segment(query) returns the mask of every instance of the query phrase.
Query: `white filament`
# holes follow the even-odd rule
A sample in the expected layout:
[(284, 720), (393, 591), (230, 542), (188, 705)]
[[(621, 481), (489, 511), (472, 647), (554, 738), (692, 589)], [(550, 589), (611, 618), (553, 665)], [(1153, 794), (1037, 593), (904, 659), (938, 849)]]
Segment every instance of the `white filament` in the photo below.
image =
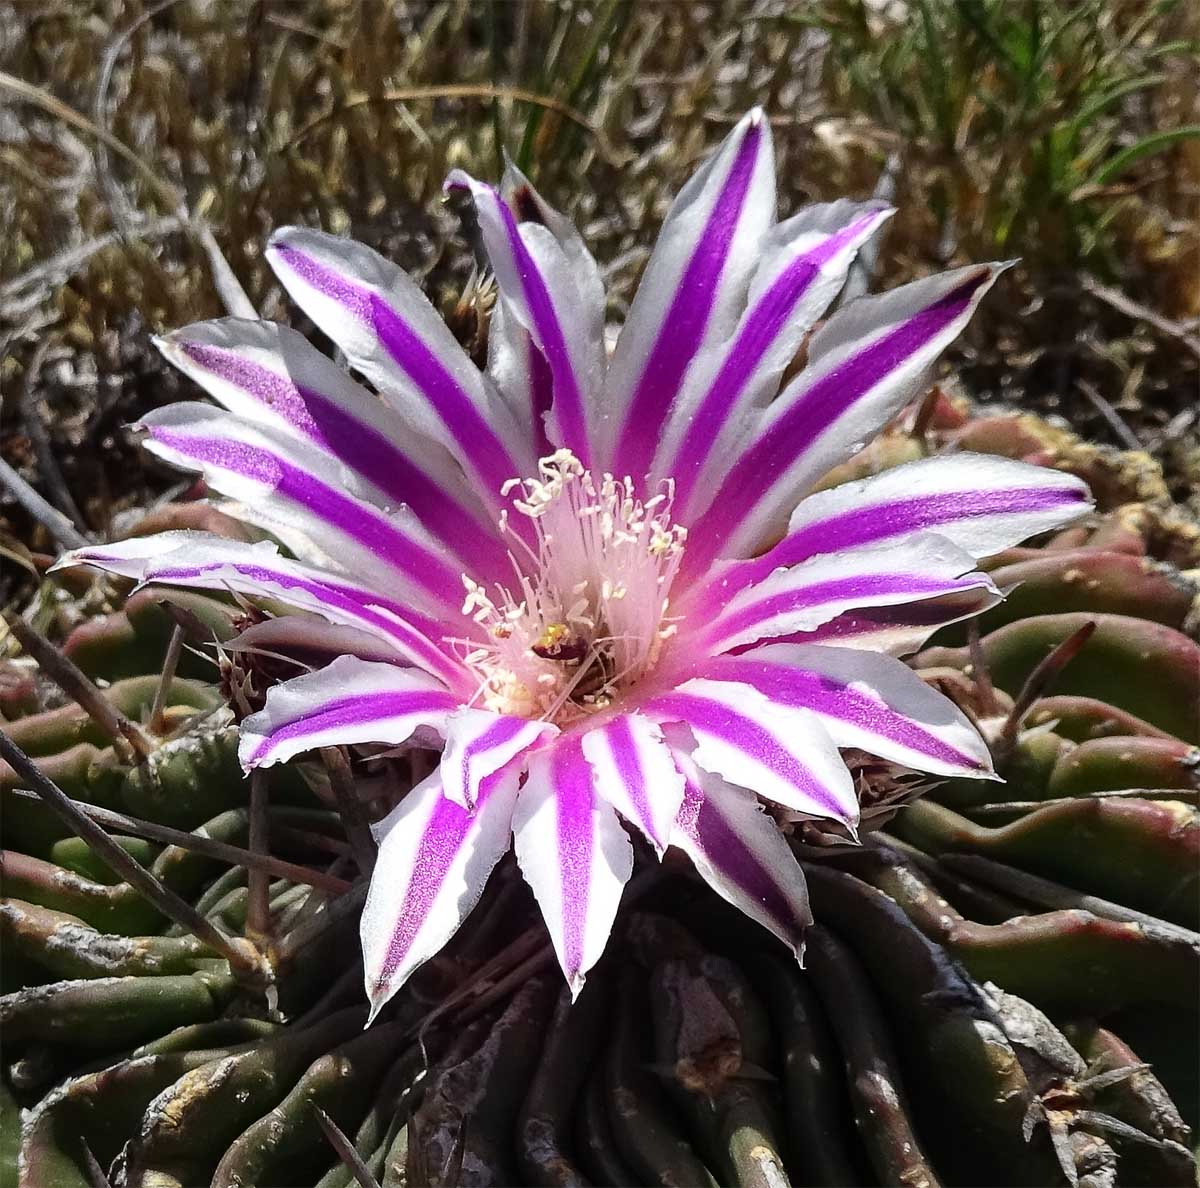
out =
[(539, 460), (537, 479), (511, 479), (502, 490), (505, 495), (515, 493), (513, 509), (531, 521), (535, 538), (532, 549), (510, 531), (507, 512), (500, 522), (527, 555), (520, 562), (514, 555), (515, 589), (497, 586), (490, 591), (464, 574), (467, 595), (462, 610), (486, 631), (487, 643), (471, 646), (463, 658), (481, 678), (476, 701), (494, 711), (555, 721), (560, 725), (607, 706), (618, 692), (639, 680), (653, 666), (662, 644), (675, 630), (667, 619), (669, 592), (684, 548), (686, 530), (669, 522), (674, 484), (665, 482), (660, 492), (644, 502), (634, 498), (632, 481), (606, 475), (598, 482), (567, 449)]

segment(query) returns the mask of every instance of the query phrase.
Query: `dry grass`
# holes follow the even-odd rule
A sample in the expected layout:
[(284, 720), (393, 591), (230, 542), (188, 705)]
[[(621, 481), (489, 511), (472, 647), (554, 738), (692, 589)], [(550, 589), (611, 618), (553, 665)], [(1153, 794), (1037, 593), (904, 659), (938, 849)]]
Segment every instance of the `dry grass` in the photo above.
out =
[[(1164, 459), (1179, 494), (1195, 483), (1200, 455), (1193, 419), (1200, 350), (1200, 142), (1160, 135), (1197, 122), (1197, 13), (1188, 3), (1082, 0), (1070, 5), (990, 0), (880, 2), (590, 3), (340, 0), (19, 1), (0, 5), (0, 69), (25, 88), (0, 87), (0, 325), (4, 455), (57, 504), (75, 503), (85, 529), (104, 532), (121, 509), (147, 500), (170, 480), (145, 471), (120, 427), (149, 407), (184, 394), (148, 344), (149, 333), (223, 312), (203, 235), (210, 230), (254, 305), (266, 316), (294, 318), (262, 262), (260, 247), (274, 225), (297, 221), (364, 239), (418, 274), (448, 310), (466, 285), (474, 258), (458, 217), (440, 199), (441, 178), (455, 165), (494, 175), (502, 143), (585, 228), (613, 283), (612, 316), (618, 320), (669, 198), (696, 161), (747, 105), (763, 103), (777, 129), (783, 209), (843, 194), (866, 196), (886, 171), (902, 210), (877, 260), (877, 284), (889, 285), (955, 262), (1009, 254), (1023, 257), (953, 360), (966, 386), (978, 394), (1060, 414), (1102, 441), (1129, 433)], [(6, 507), (8, 537), (47, 547), (22, 514)], [(1075, 8), (1079, 16), (1059, 31), (1051, 16)]]

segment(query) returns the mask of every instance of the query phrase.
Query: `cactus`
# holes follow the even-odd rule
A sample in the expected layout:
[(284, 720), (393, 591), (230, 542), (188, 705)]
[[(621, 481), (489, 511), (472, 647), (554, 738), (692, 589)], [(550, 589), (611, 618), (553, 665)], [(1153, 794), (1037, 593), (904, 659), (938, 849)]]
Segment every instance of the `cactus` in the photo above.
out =
[[(422, 755), (289, 765), (267, 784), (245, 782), (235, 762), (229, 692), (258, 697), (269, 674), (227, 643), (248, 622), (243, 607), (201, 594), (67, 589), (62, 653), (95, 681), (112, 715), (55, 697), (25, 659), (7, 659), (0, 700), (4, 733), (173, 900), (148, 899), (34, 796), (20, 771), (0, 767), (6, 833), (3, 896), (5, 1080), (0, 1096), (0, 1184), (36, 1188), (117, 1185), (587, 1184), (960, 1184), (1193, 1185), (1198, 1002), (1200, 995), (1199, 649), (1196, 645), (1198, 534), (1164, 499), (1145, 460), (1101, 452), (1027, 417), (976, 417), (942, 395), (924, 409), (918, 434), (899, 426), (829, 479), (836, 483), (956, 442), (1075, 470), (1095, 486), (1101, 510), (1087, 528), (992, 559), (989, 570), (1010, 595), (969, 629), (957, 623), (927, 643), (910, 664), (978, 720), (1006, 783), (949, 780), (915, 790), (863, 759), (864, 845), (800, 828), (789, 839), (808, 876), (815, 918), (804, 967), (673, 861), (631, 883), (610, 950), (573, 1006), (511, 858), (499, 865), (484, 901), (448, 948), (424, 966), (367, 1032), (356, 931), (370, 858), (356, 805), (375, 817), (420, 771)], [(221, 670), (178, 644), (181, 636), (221, 659)], [(112, 714), (142, 741), (132, 750)]]

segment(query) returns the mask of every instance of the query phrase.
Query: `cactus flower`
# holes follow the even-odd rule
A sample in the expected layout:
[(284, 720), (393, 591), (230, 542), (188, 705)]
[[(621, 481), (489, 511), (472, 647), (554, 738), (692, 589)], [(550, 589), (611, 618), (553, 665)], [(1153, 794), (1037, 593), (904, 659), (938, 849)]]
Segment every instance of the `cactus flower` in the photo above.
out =
[[(811, 332), (838, 294), (857, 253), (892, 214), (882, 203), (837, 201), (776, 221), (771, 130), (758, 110), (739, 123), (676, 198), (611, 353), (600, 272), (578, 232), (510, 166), (499, 189), (455, 171), (446, 185), (470, 194), (498, 288), (486, 372), (474, 366), (411, 278), (370, 249), (317, 231), (283, 228), (267, 249), (279, 282), (375, 392), (361, 386), (291, 329), (267, 322), (223, 318), (169, 334), (160, 349), (217, 401), (160, 408), (143, 421), (146, 448), (231, 499), (234, 514), (268, 528), (289, 551), (184, 531), (77, 550), (66, 558), (149, 583), (231, 590), (303, 611), (323, 660), (269, 690), (264, 708), (242, 722), (241, 763), (252, 770), (328, 744), (435, 747), (441, 764), (375, 827), (380, 848), (361, 929), (373, 1013), (455, 933), (510, 844), (541, 909), (562, 970), (575, 994), (603, 950), (633, 864), (632, 830), (657, 854), (678, 846), (712, 888), (800, 954), (809, 913), (802, 875), (775, 819), (830, 819), (854, 830), (859, 806), (842, 747), (935, 775), (990, 777), (989, 751), (968, 720), (895, 658), (943, 624), (988, 607), (1001, 595), (975, 560), (1072, 520), (1088, 507), (1087, 489), (1071, 475), (966, 453), (932, 457), (805, 497), (804, 493), (921, 393), (931, 367), (995, 281), (1000, 266), (963, 267), (850, 303)], [(784, 377), (807, 340), (805, 368)]]

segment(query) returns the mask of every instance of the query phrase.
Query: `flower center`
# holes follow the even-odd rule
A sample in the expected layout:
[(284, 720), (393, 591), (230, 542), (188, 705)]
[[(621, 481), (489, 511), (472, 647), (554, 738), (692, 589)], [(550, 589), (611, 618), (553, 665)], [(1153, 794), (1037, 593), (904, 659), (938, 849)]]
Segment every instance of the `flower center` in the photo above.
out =
[(490, 710), (565, 724), (609, 706), (620, 691), (633, 685), (653, 667), (663, 643), (676, 630), (666, 617), (670, 588), (685, 546), (686, 530), (669, 522), (673, 484), (666, 480), (659, 493), (644, 502), (634, 498), (631, 480), (619, 481), (607, 474), (598, 480), (565, 448), (538, 461), (538, 478), (509, 480), (502, 494), (514, 494), (513, 510), (532, 521), (534, 545), (512, 530), (506, 511), (499, 524), (515, 543), (512, 558), (517, 580), (512, 588), (498, 585), (489, 590), (464, 574), (467, 595), (462, 610), (485, 630), (488, 642), (453, 641), (471, 647), (463, 658), (481, 679), (476, 701)]

